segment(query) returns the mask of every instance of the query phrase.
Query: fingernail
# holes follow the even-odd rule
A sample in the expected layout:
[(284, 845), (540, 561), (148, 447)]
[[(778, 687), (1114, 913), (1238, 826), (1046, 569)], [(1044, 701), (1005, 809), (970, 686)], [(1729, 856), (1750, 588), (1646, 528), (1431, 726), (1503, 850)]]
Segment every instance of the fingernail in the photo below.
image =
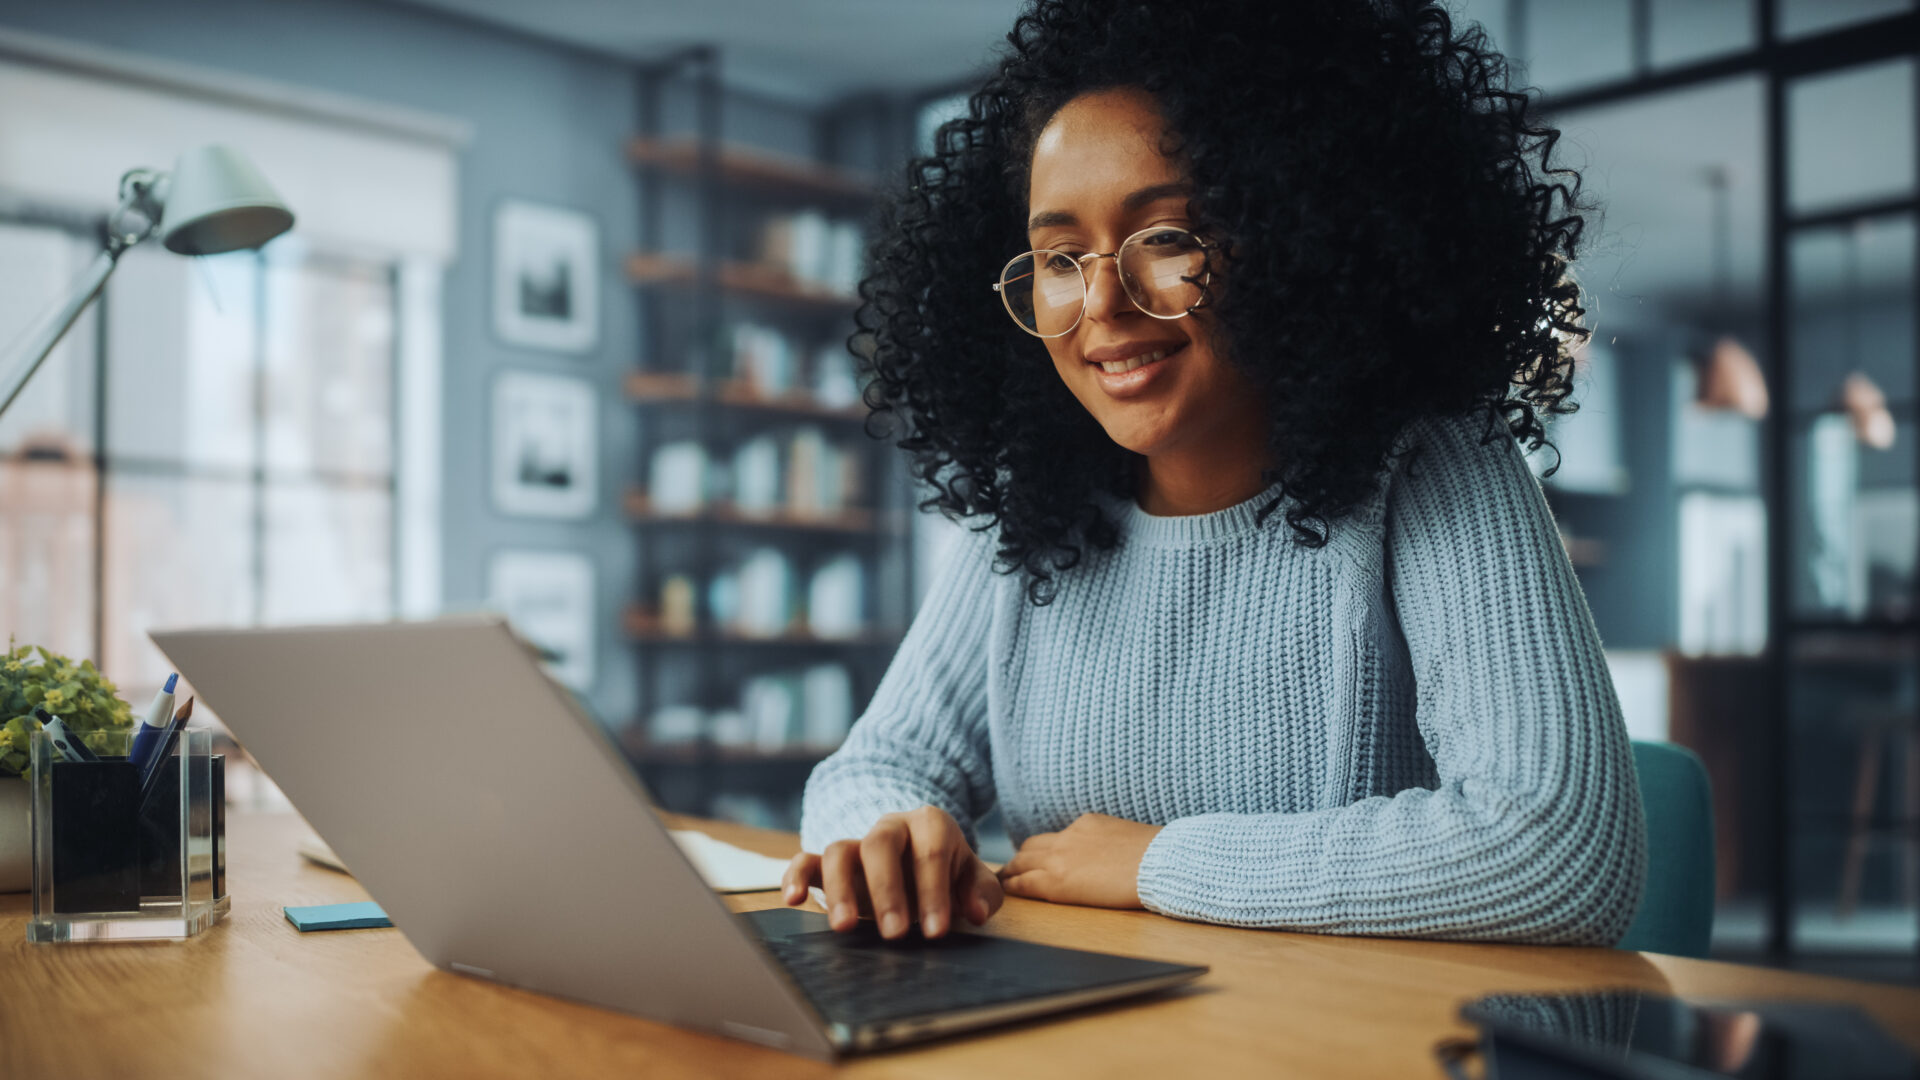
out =
[(830, 920), (836, 926), (853, 920), (854, 914), (850, 905), (843, 903), (833, 908)]
[(929, 913), (923, 919), (923, 931), (928, 937), (938, 936), (941, 932), (940, 919), (934, 914)]
[(896, 911), (890, 911), (882, 918), (882, 931), (884, 936), (893, 937), (903, 933), (905, 929), (905, 917)]

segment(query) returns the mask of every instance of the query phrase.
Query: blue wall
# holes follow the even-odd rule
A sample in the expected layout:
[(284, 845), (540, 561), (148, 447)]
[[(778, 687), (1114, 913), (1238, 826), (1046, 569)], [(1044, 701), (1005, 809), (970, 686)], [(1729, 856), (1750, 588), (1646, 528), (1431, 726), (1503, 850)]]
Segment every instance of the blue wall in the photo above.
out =
[(1604, 495), (1577, 494), (1549, 488), (1549, 498), (1558, 522), (1572, 535), (1604, 542), (1607, 556), (1600, 565), (1581, 567), (1577, 572), (1602, 640), (1609, 649), (1660, 649), (1672, 646), (1677, 635), (1677, 496), (1672, 467), (1672, 364), (1681, 347), (1676, 335), (1647, 330), (1635, 336), (1620, 336), (1610, 353), (1617, 364), (1621, 462), (1630, 480), (1624, 493)]

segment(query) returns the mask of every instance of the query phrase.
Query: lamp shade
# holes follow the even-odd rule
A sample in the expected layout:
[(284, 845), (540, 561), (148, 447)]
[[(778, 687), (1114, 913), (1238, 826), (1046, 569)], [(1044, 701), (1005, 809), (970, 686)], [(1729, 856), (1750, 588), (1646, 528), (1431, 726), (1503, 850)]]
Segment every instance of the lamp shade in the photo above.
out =
[(224, 146), (210, 145), (182, 154), (169, 178), (160, 228), (165, 248), (181, 255), (209, 255), (258, 247), (290, 229), (295, 218), (255, 166), (240, 153)]

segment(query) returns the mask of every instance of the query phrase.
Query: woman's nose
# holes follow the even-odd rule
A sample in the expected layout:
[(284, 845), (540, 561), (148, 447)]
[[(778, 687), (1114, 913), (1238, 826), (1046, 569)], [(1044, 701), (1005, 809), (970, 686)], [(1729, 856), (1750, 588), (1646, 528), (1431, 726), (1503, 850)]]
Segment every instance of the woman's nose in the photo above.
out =
[(1110, 321), (1117, 317), (1137, 310), (1127, 295), (1121, 280), (1117, 258), (1102, 257), (1091, 260), (1084, 270), (1087, 280), (1087, 293), (1085, 301), (1085, 318), (1097, 321)]

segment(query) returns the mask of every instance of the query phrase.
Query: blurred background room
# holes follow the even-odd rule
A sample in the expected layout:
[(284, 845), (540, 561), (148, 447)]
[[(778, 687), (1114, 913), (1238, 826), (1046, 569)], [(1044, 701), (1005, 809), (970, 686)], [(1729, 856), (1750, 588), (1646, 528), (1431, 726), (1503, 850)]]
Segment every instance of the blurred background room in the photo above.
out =
[[(0, 350), (64, 297), (96, 251), (121, 173), (214, 141), (244, 150), (298, 215), (296, 228), (259, 251), (190, 259), (138, 248), (0, 423), (0, 633), (98, 663), (138, 705), (169, 672), (146, 630), (380, 620), (489, 609), (505, 612), (599, 717), (667, 808), (791, 829), (807, 771), (838, 743), (876, 685), (955, 526), (919, 514), (898, 455), (870, 431), (848, 335), (876, 201), (980, 77), (1019, 9), (1018, 0), (550, 0), (0, 1)], [(1536, 91), (1596, 207), (1578, 271), (1597, 333), (1583, 354), (1578, 413), (1555, 425), (1561, 467), (1543, 481), (1608, 651), (1632, 735), (1692, 748), (1711, 774), (1719, 851), (1715, 955), (1887, 980), (1920, 982), (1920, 338), (1916, 338), (1920, 15), (1910, 0), (1459, 0)], [(230, 784), (232, 798), (269, 807), (277, 795), (266, 782)]]

